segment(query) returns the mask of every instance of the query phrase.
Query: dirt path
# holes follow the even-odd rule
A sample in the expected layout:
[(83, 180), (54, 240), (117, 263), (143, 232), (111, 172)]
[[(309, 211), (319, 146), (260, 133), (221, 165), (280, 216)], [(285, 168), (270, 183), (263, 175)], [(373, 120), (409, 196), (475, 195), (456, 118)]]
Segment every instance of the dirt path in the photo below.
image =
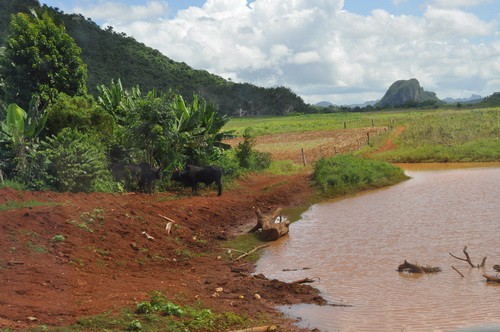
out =
[(383, 145), (375, 151), (367, 154), (365, 155), (369, 157), (379, 153), (395, 149), (397, 147), (394, 142), (395, 138), (397, 138), (404, 131), (406, 127), (402, 126), (400, 126), (395, 129), (395, 130)]
[[(305, 302), (323, 303), (316, 289), (303, 285), (291, 285), (252, 276), (253, 265), (242, 262), (232, 262), (223, 257), (225, 241), (235, 229), (245, 229), (246, 225), (254, 222), (254, 208), (267, 210), (276, 206), (292, 206), (300, 204), (312, 192), (307, 175), (279, 176), (249, 175), (235, 187), (217, 198), (215, 190), (204, 190), (201, 196), (174, 197), (174, 193), (144, 194), (127, 194), (28, 192), (0, 188), (0, 205), (9, 202), (34, 201), (49, 202), (55, 205), (16, 209), (0, 212), (0, 328), (20, 329), (40, 325), (57, 326), (73, 324), (79, 317), (100, 314), (109, 310), (116, 312), (145, 300), (150, 291), (161, 291), (179, 304), (193, 304), (200, 301), (217, 312), (228, 311), (253, 315), (269, 315), (275, 323), (282, 323), (282, 331), (300, 330), (276, 312), (276, 305)], [(159, 214), (175, 219), (172, 235), (168, 235), (165, 229), (166, 222)], [(217, 298), (212, 295), (218, 287), (224, 288)], [(62, 235), (65, 240), (58, 242), (54, 239)], [(155, 239), (149, 241), (143, 231)], [(254, 296), (257, 292), (262, 297), (259, 301)]]

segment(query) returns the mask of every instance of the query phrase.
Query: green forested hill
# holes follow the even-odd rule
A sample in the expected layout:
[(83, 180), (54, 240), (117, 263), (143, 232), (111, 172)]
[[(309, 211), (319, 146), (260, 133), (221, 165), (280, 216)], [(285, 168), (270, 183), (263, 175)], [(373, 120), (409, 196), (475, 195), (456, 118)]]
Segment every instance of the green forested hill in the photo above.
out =
[[(87, 66), (88, 73), (87, 86), (89, 93), (96, 95), (97, 91), (96, 86), (100, 84), (109, 84), (111, 80), (120, 78), (124, 87), (129, 88), (138, 84), (143, 93), (156, 88), (156, 92), (163, 92), (172, 89), (181, 94), (189, 100), (194, 94), (198, 94), (217, 105), (221, 113), (231, 115), (262, 115), (271, 114), (278, 115), (296, 112), (307, 112), (309, 108), (300, 97), (287, 88), (263, 88), (250, 84), (243, 84), (230, 82), (221, 77), (202, 70), (196, 70), (183, 63), (173, 61), (156, 50), (149, 47), (122, 33), (118, 33), (109, 28), (103, 30), (94, 22), (79, 14), (66, 14), (56, 8), (43, 6), (52, 13), (57, 22), (64, 24), (66, 30), (82, 50), (81, 58)], [(29, 8), (40, 8), (38, 0), (0, 0), (0, 43), (4, 42), (7, 32), (11, 14), (19, 12), (29, 12)]]

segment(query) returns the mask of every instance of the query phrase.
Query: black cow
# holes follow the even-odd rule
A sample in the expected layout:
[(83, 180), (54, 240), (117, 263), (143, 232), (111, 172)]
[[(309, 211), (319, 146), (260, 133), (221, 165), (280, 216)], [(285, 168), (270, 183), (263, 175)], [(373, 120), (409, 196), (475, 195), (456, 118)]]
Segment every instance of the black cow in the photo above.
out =
[(115, 163), (112, 166), (112, 173), (114, 177), (117, 181), (132, 181), (137, 183), (137, 186), (141, 192), (146, 192), (151, 194), (153, 192), (154, 182), (156, 179), (160, 179), (161, 175), (160, 173), (160, 169), (152, 166), (146, 163), (135, 164)]
[(182, 171), (175, 171), (172, 173), (171, 180), (177, 181), (182, 183), (187, 186), (191, 186), (193, 194), (197, 194), (198, 184), (199, 182), (203, 183), (207, 186), (215, 182), (218, 188), (218, 196), (221, 196), (222, 192), (222, 185), (221, 181), (222, 175), (222, 168), (215, 166), (200, 167), (189, 165)]

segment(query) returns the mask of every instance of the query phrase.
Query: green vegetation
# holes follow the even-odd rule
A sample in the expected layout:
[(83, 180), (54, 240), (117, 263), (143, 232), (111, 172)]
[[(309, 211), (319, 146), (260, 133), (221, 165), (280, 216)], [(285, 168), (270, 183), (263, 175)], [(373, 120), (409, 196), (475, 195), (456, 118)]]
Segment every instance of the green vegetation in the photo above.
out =
[(492, 109), (485, 109), (461, 111), (448, 111), (421, 113), (406, 115), (402, 120), (405, 124), (406, 128), (396, 141), (398, 146), (396, 150), (384, 152), (375, 157), (393, 162), (473, 162), (500, 161), (500, 108)]
[[(85, 231), (90, 233), (94, 233), (94, 229), (90, 226), (96, 225), (101, 227), (105, 220), (104, 217), (104, 210), (95, 208), (92, 212), (81, 212), (79, 217), (79, 221), (73, 220), (68, 220), (67, 222), (75, 225)], [(98, 224), (95, 224), (97, 220)]]
[(56, 206), (61, 204), (59, 203), (47, 202), (43, 202), (31, 200), (29, 201), (8, 201), (7, 203), (3, 204), (0, 205), (0, 211), (14, 210), (16, 209), (29, 208), (41, 206)]
[(314, 167), (314, 182), (317, 187), (325, 196), (334, 197), (350, 194), (369, 189), (391, 185), (402, 181), (408, 178), (400, 168), (384, 162), (365, 159), (349, 155), (339, 155), (332, 158), (325, 158), (318, 161)]
[(83, 94), (86, 90), (86, 68), (80, 57), (80, 49), (71, 37), (64, 32), (64, 28), (56, 24), (47, 12), (37, 12), (33, 10), (30, 15), (24, 13), (20, 13), (12, 16), (7, 38), (4, 43), (5, 47), (4, 54), (1, 58), (0, 73), (4, 80), (5, 99), (9, 103), (15, 102), (26, 108), (28, 101), (35, 95), (41, 99), (43, 106), (52, 101), (61, 91), (70, 95)]
[(66, 238), (65, 237), (64, 235), (58, 234), (56, 235), (52, 238), (52, 242), (58, 243), (59, 242), (64, 242)]
[(194, 307), (188, 306), (180, 306), (172, 302), (168, 299), (160, 292), (153, 292), (149, 301), (140, 302), (136, 307), (135, 311), (125, 310), (119, 316), (113, 315), (110, 313), (79, 319), (75, 325), (67, 329), (67, 331), (110, 330), (135, 331), (170, 331), (174, 332), (195, 331), (221, 331), (236, 327), (242, 327), (249, 326), (251, 322), (249, 318), (229, 312), (221, 313), (215, 313), (209, 309), (205, 308), (200, 304)]
[[(405, 127), (404, 131), (394, 142), (397, 146), (395, 150), (375, 154), (373, 158), (394, 162), (441, 162), (454, 161), (458, 162), (485, 161), (500, 161), (500, 107), (484, 108), (460, 108), (452, 109), (447, 107), (431, 110), (416, 109), (410, 110), (397, 110), (381, 112), (356, 113), (348, 112), (340, 113), (305, 115), (299, 115), (283, 117), (239, 118), (233, 119), (223, 128), (241, 134), (247, 127), (251, 127), (256, 135), (268, 135), (285, 133), (330, 130), (336, 130), (374, 126), (385, 126), (391, 130), (397, 127)], [(283, 151), (295, 147), (300, 143), (304, 147), (304, 142), (287, 141), (289, 142), (270, 143), (255, 147), (261, 151), (272, 151), (276, 149)], [(315, 141), (307, 141), (307, 149), (318, 146), (325, 143), (319, 139)], [(373, 144), (372, 151), (376, 150), (378, 144)], [(375, 143), (381, 144), (382, 140), (376, 140)], [(361, 153), (365, 153), (369, 150), (364, 149)]]

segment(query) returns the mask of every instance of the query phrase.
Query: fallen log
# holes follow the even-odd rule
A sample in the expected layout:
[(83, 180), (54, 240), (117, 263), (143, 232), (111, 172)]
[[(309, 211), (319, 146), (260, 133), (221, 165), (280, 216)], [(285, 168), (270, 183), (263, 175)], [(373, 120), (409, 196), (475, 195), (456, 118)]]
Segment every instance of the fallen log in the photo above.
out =
[(401, 272), (418, 273), (416, 274), (427, 273), (436, 273), (441, 271), (442, 270), (438, 267), (423, 266), (416, 264), (414, 264), (410, 263), (405, 260), (403, 264), (399, 265), (397, 271)]
[(275, 331), (277, 330), (277, 326), (275, 325), (265, 325), (267, 326), (263, 326), (250, 328), (239, 330), (229, 331), (232, 332), (260, 332)]
[(289, 283), (291, 284), (295, 284), (312, 283), (316, 281), (313, 279), (308, 278), (304, 278), (302, 279), (297, 280)]
[(488, 275), (484, 274), (483, 277), (485, 277), (487, 280), (487, 282), (491, 282), (500, 283), (500, 277), (496, 276)]
[(255, 232), (261, 228), (260, 236), (262, 240), (267, 241), (272, 241), (276, 240), (280, 237), (288, 233), (289, 229), (290, 222), (288, 220), (284, 222), (280, 222), (276, 223), (275, 220), (279, 215), (282, 209), (278, 208), (270, 215), (265, 215), (258, 209), (256, 210), (257, 220), (257, 224), (248, 232)]

